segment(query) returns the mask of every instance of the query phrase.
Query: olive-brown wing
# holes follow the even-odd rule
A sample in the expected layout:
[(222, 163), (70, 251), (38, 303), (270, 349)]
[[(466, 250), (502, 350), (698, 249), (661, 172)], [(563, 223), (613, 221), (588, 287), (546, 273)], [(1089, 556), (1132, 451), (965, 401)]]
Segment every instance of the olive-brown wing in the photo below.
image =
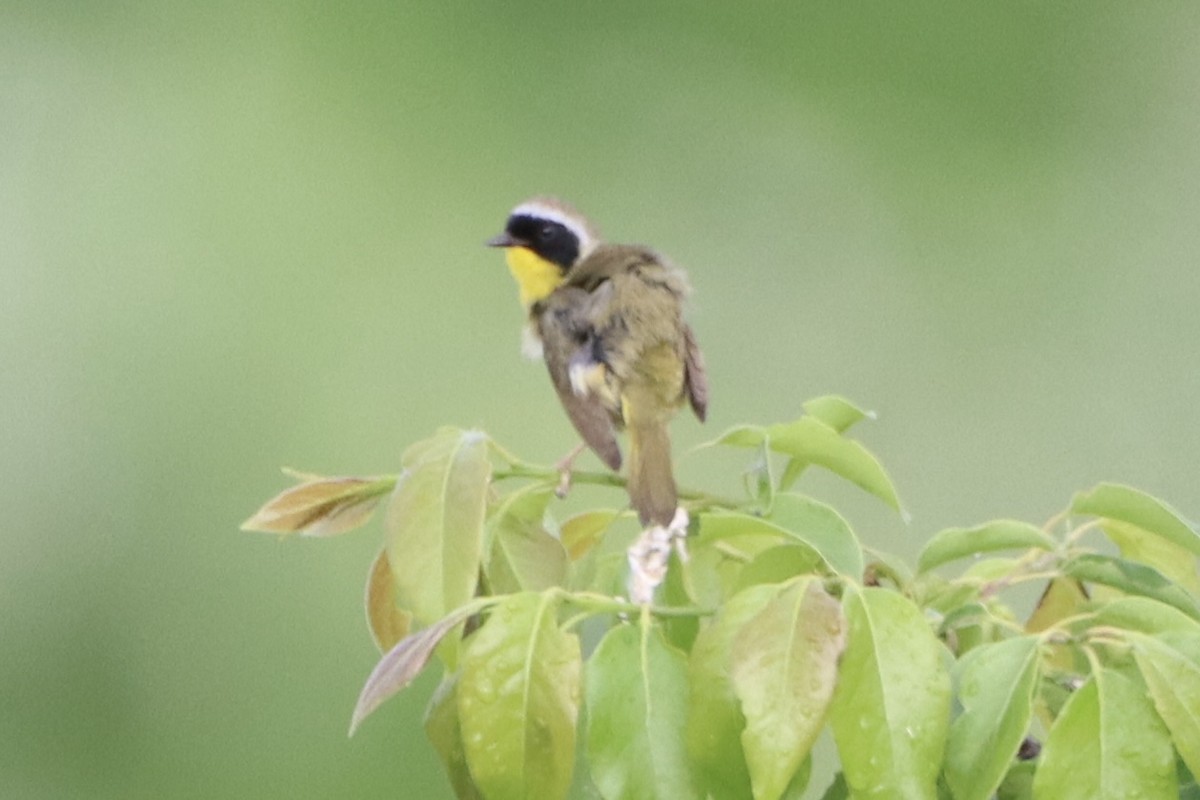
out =
[(684, 324), (685, 366), (685, 386), (690, 404), (696, 416), (701, 422), (705, 421), (708, 404), (708, 383), (703, 356), (690, 326)]
[(597, 394), (587, 392), (577, 392), (570, 379), (571, 363), (581, 361), (581, 352), (590, 348), (592, 340), (587, 321), (590, 299), (585, 290), (565, 287), (556, 291), (544, 304), (538, 320), (538, 327), (543, 343), (544, 360), (559, 399), (571, 422), (584, 441), (610, 469), (619, 470), (622, 460), (612, 416)]

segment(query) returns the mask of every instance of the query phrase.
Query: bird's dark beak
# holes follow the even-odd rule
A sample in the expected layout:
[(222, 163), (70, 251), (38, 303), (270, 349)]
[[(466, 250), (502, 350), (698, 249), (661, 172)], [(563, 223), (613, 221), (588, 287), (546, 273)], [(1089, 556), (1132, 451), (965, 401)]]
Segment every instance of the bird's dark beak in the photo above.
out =
[(509, 232), (504, 232), (491, 238), (485, 242), (486, 246), (491, 247), (501, 247), (505, 248), (512, 247), (528, 247), (529, 243), (522, 239), (512, 236)]

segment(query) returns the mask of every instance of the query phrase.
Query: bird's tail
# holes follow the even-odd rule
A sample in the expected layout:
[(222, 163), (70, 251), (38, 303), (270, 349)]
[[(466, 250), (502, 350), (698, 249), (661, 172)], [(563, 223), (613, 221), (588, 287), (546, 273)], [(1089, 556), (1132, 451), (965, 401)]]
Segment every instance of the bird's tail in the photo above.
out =
[(655, 525), (670, 526), (677, 507), (677, 491), (672, 470), (671, 448), (666, 419), (639, 420), (627, 419), (629, 438), (628, 471), (627, 486), (632, 505), (637, 512), (642, 526)]

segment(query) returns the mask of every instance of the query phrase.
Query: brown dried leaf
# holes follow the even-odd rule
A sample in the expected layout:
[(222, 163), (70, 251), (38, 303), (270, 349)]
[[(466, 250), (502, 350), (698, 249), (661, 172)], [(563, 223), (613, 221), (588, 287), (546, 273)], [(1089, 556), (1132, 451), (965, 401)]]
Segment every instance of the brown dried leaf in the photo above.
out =
[(382, 657), (372, 672), (361, 692), (353, 714), (350, 729), (351, 736), (364, 719), (386, 700), (406, 687), (418, 676), (434, 653), (441, 640), (466, 619), (494, 602), (491, 598), (477, 600), (467, 604), (430, 626), (404, 638)]
[(395, 483), (394, 477), (309, 477), (304, 482), (283, 491), (266, 503), (250, 518), (241, 525), (242, 530), (275, 533), (300, 533), (307, 536), (330, 536), (354, 530), (366, 522), (383, 496), (391, 490)]
[(385, 551), (381, 551), (373, 562), (366, 587), (365, 602), (368, 624), (375, 642), (381, 651), (386, 652), (409, 633), (413, 616), (408, 612), (397, 607), (394, 583), (389, 560)]

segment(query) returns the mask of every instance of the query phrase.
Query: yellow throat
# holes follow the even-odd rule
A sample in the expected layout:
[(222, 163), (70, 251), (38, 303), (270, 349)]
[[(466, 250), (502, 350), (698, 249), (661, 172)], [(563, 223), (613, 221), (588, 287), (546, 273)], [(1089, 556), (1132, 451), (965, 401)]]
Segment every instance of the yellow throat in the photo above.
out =
[(529, 248), (523, 247), (509, 247), (505, 249), (507, 266), (518, 285), (520, 302), (526, 309), (551, 294), (563, 281), (564, 277), (561, 269), (553, 263), (542, 258)]

